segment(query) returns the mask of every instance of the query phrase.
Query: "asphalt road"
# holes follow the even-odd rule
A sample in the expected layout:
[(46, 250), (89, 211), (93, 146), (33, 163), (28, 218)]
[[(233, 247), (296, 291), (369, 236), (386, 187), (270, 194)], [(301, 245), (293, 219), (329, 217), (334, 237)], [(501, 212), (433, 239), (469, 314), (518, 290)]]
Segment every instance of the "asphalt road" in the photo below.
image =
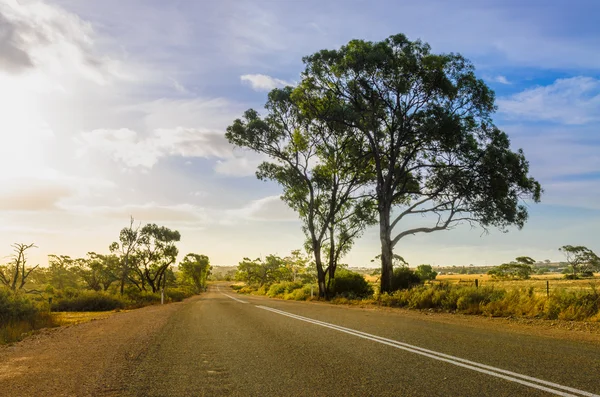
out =
[(466, 325), (447, 324), (412, 318), (388, 311), (368, 310), (329, 305), (309, 304), (238, 295), (225, 287), (213, 287), (203, 298), (187, 305), (173, 315), (157, 335), (129, 378), (127, 394), (138, 396), (539, 396), (547, 395), (580, 396), (600, 395), (600, 345), (511, 333), (498, 329), (483, 329)]
[(535, 327), (513, 328), (514, 323), (492, 321), (474, 317), (463, 318), (447, 315), (430, 315), (396, 310), (366, 309), (317, 303), (283, 301), (261, 297), (237, 295), (225, 286), (213, 286), (207, 293), (184, 302), (117, 313), (105, 319), (44, 332), (12, 346), (0, 348), (0, 396), (20, 397), (39, 396), (314, 396), (600, 396), (600, 338), (574, 340), (575, 333), (550, 334)]

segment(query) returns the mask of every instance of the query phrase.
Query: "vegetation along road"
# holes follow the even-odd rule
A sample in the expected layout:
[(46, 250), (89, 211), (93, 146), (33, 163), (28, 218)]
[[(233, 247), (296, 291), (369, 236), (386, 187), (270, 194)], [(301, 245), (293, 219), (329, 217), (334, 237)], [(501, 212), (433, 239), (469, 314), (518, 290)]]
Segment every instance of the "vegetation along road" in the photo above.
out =
[(225, 285), (211, 287), (206, 294), (178, 303), (118, 313), (105, 319), (47, 332), (0, 350), (0, 390), (13, 397), (46, 395), (115, 396), (345, 396), (349, 395), (364, 396), (538, 396), (600, 396), (600, 344), (594, 337), (579, 341), (528, 332), (518, 332), (504, 325), (459, 320), (442, 321), (439, 316), (385, 309), (372, 309), (270, 299), (263, 297), (237, 295)]

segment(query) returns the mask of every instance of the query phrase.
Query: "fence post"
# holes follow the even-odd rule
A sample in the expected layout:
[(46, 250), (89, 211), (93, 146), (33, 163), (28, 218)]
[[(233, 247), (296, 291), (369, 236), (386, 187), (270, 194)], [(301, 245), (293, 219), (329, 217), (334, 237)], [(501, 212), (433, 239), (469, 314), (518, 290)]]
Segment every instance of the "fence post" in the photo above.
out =
[(547, 279), (546, 286), (547, 297), (549, 297), (549, 282)]
[(475, 287), (478, 288), (478, 283), (479, 285), (478, 280), (478, 279), (475, 279)]
[(161, 288), (161, 305), (164, 304), (164, 288)]

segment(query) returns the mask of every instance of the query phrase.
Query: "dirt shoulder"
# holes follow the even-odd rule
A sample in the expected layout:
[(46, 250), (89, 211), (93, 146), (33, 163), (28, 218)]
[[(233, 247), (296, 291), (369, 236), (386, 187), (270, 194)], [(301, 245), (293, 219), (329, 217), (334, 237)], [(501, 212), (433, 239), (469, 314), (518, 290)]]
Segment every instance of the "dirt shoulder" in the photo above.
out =
[[(128, 312), (116, 313), (110, 317), (80, 324), (45, 330), (13, 345), (0, 347), (0, 390), (9, 391), (10, 396), (118, 396), (127, 376), (144, 353), (155, 335), (161, 330), (171, 315), (181, 309), (186, 302), (157, 306), (151, 306)], [(199, 297), (192, 297), (186, 301), (199, 299)]]

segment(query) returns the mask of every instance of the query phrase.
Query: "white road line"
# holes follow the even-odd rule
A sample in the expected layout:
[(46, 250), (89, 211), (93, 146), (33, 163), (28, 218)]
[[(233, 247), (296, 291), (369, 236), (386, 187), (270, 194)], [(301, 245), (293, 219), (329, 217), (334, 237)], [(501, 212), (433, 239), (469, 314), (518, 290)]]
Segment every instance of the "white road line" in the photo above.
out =
[(229, 295), (223, 292), (221, 292), (219, 286), (217, 286), (217, 290), (223, 295), (240, 303), (246, 304), (249, 303), (249, 302), (241, 300), (235, 297)]
[[(567, 397), (587, 396), (588, 397), (600, 397), (599, 395), (562, 385), (509, 371), (449, 355), (401, 342), (374, 335), (329, 323), (297, 315), (276, 309), (258, 305), (256, 307), (299, 320), (332, 329), (366, 339), (441, 361), (472, 370), (551, 393), (557, 395)], [(566, 391), (577, 394), (571, 394), (564, 392)], [(546, 387), (541, 385), (551, 386)]]

